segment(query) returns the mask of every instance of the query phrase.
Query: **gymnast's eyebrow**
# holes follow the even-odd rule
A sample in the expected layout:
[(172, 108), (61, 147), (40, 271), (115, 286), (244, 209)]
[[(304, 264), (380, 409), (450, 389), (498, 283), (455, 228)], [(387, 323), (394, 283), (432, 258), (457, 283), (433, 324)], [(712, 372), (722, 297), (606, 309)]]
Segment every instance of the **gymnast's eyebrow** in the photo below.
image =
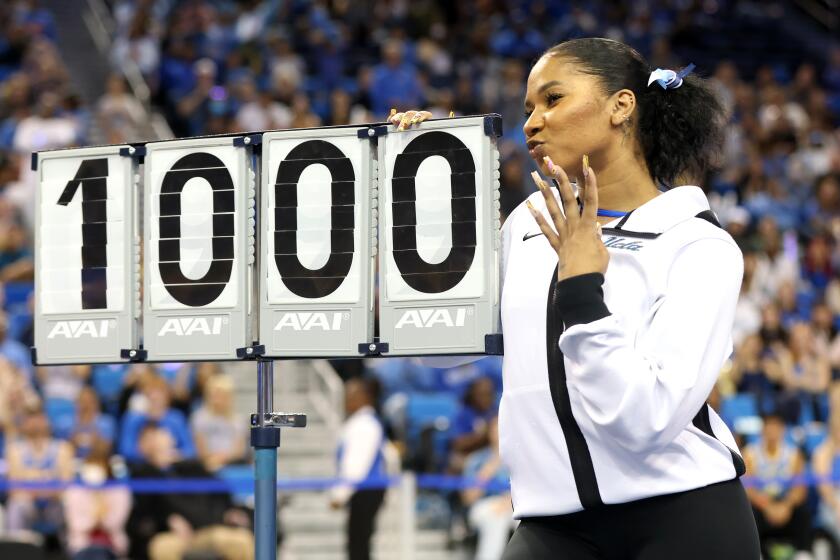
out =
[(554, 80), (547, 82), (541, 86), (538, 90), (538, 94), (543, 92), (548, 89), (555, 86), (562, 85), (563, 85), (563, 83), (557, 80)]
[[(548, 89), (555, 86), (559, 86), (563, 85), (563, 82), (556, 80), (551, 81), (547, 82), (540, 86), (537, 91), (537, 95), (541, 94)], [(526, 111), (529, 110), (532, 105), (527, 101), (524, 103)]]

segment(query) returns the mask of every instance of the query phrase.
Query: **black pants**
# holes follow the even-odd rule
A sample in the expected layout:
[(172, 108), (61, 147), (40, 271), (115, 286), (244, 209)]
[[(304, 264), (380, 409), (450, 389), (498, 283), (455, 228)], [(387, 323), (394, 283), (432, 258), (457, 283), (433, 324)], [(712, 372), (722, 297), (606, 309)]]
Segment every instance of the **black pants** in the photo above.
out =
[(370, 543), (374, 527), (376, 515), (384, 500), (385, 491), (381, 489), (358, 490), (353, 494), (349, 503), (349, 517), (347, 527), (347, 547), (349, 560), (370, 560)]
[(758, 536), (750, 505), (740, 481), (733, 480), (686, 492), (651, 498), (623, 504), (610, 505), (566, 515), (524, 519), (515, 532), (503, 556), (504, 560), (758, 560), (760, 553)]
[(776, 539), (788, 542), (799, 551), (809, 551), (811, 547), (811, 516), (806, 503), (794, 508), (787, 524), (780, 526), (771, 525), (760, 511), (753, 509), (759, 534), (762, 544), (762, 553), (765, 558), (770, 557), (766, 547), (769, 540)]

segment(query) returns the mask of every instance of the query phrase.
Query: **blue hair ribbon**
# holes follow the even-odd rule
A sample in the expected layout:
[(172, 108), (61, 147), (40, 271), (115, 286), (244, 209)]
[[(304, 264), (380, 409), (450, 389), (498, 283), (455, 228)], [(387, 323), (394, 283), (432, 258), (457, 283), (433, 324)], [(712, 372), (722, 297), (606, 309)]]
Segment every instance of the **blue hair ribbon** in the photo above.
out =
[(678, 72), (668, 69), (664, 69), (658, 68), (651, 73), (647, 85), (649, 86), (655, 82), (659, 84), (664, 90), (678, 88), (683, 84), (683, 79), (695, 69), (696, 65), (692, 63), (687, 66)]

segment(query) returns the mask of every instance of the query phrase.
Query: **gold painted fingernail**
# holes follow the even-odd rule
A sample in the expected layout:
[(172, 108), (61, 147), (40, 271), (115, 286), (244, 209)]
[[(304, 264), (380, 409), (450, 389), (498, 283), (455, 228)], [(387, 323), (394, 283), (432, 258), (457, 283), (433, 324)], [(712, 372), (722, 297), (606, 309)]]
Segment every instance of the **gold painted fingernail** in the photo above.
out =
[(391, 108), (390, 113), (388, 118), (390, 119), (391, 118), (396, 114), (397, 110), (396, 108)]
[(583, 172), (584, 178), (588, 178), (589, 164), (589, 159), (587, 154), (584, 154), (582, 159), (583, 161)]
[(449, 114), (449, 118), (453, 118), (455, 115), (454, 111), (450, 111)]
[(412, 118), (410, 122), (412, 124), (414, 124), (418, 122), (421, 116), (419, 113), (416, 113)]
[(531, 175), (533, 180), (537, 185), (540, 190), (543, 190), (544, 188), (543, 182), (538, 172), (536, 171), (532, 171)]
[(537, 212), (530, 201), (526, 199), (526, 205), (532, 215), (532, 216), (536, 217), (537, 216)]

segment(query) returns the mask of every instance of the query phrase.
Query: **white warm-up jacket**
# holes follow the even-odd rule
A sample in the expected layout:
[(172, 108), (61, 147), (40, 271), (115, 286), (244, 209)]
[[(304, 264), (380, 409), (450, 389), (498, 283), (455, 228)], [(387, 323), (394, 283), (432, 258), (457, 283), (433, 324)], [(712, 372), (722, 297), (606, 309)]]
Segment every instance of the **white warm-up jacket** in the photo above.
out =
[[(515, 518), (554, 515), (693, 489), (742, 475), (744, 468), (733, 437), (719, 417), (705, 403), (722, 366), (732, 350), (731, 331), (743, 270), (742, 255), (732, 238), (714, 223), (705, 194), (694, 185), (673, 188), (636, 209), (627, 217), (604, 226), (602, 238), (611, 255), (606, 275), (588, 274), (557, 282), (557, 256), (529, 213), (522, 205), (512, 212), (502, 228), (502, 282), (501, 319), (504, 336), (504, 387), (499, 420), (501, 453), (510, 470)], [(531, 203), (549, 219), (541, 194), (531, 195)]]

